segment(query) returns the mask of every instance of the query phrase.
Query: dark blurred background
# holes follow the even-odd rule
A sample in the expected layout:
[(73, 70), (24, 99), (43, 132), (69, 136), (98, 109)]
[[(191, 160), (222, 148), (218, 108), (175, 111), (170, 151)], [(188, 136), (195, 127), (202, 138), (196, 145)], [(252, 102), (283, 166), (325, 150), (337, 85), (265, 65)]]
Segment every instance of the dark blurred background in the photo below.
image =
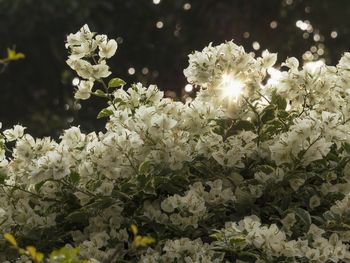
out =
[(342, 53), (350, 49), (350, 4), (349, 0), (201, 0), (30, 0), (0, 0), (0, 45), (1, 57), (6, 57), (6, 47), (16, 47), (16, 51), (25, 53), (26, 59), (12, 62), (0, 76), (0, 120), (6, 128), (18, 123), (28, 127), (28, 131), (37, 136), (57, 136), (63, 129), (73, 125), (80, 125), (83, 131), (102, 130), (105, 120), (96, 120), (97, 112), (106, 104), (102, 99), (94, 98), (87, 101), (74, 102), (72, 81), (75, 75), (65, 63), (67, 56), (64, 43), (67, 34), (77, 31), (86, 22), (92, 31), (106, 34), (111, 38), (117, 39), (119, 46), (117, 53), (109, 62), (114, 74), (130, 83), (156, 84), (169, 96), (184, 99), (186, 81), (182, 70), (187, 67), (187, 55), (194, 50), (200, 50), (210, 42), (216, 44), (233, 39), (248, 51), (260, 55), (264, 49), (279, 53), (279, 63), (289, 56), (295, 56), (304, 61), (323, 59), (330, 64), (336, 64)]

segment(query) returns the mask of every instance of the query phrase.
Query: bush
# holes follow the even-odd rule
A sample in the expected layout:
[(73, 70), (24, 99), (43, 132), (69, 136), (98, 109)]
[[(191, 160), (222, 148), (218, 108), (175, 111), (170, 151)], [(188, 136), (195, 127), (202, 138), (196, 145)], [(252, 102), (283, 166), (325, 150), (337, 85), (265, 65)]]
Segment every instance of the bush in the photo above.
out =
[[(32, 138), (20, 124), (1, 133), (0, 220), (2, 232), (14, 234), (21, 245), (35, 245), (38, 250), (47, 255), (53, 250), (62, 247), (61, 255), (73, 251), (72, 257), (97, 262), (349, 262), (350, 184), (350, 103), (350, 53), (345, 53), (337, 66), (327, 66), (321, 61), (309, 63), (300, 67), (297, 58), (288, 58), (282, 65), (282, 71), (273, 67), (278, 55), (265, 51), (256, 59), (232, 42), (206, 48), (189, 56), (189, 66), (184, 72), (189, 82), (198, 89), (197, 98), (183, 103), (166, 99), (154, 84), (146, 88), (138, 83), (125, 90), (126, 83), (118, 78), (111, 78), (111, 73), (106, 61), (116, 52), (117, 43), (103, 35), (96, 35), (85, 25), (79, 32), (68, 36), (66, 46), (71, 51), (67, 63), (81, 78), (75, 94), (75, 99), (87, 99), (92, 95), (106, 99), (108, 106), (100, 111), (99, 118), (108, 118), (105, 131), (82, 134), (78, 126), (65, 130), (57, 142), (49, 138)], [(21, 259), (5, 242), (0, 243), (2, 251), (0, 259), (15, 262), (28, 262), (31, 253), (23, 251)], [(47, 258), (48, 263), (58, 259)]]

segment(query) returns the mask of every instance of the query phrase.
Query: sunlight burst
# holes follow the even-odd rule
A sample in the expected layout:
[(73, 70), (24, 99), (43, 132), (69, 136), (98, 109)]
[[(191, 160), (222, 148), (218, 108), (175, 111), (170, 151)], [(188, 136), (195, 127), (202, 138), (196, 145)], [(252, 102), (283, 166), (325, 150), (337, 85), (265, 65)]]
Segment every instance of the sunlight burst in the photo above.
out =
[(244, 86), (244, 83), (237, 79), (234, 79), (231, 75), (227, 74), (222, 75), (221, 89), (223, 92), (223, 96), (232, 98), (235, 100), (237, 100), (241, 93)]

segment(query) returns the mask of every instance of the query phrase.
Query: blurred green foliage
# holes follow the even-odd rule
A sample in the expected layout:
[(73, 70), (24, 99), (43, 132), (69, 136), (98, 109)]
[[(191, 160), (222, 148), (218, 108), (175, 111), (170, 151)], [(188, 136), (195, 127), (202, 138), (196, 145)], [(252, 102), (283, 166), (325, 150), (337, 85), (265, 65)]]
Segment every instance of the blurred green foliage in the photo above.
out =
[[(0, 76), (0, 120), (6, 128), (18, 122), (28, 127), (29, 132), (38, 136), (57, 136), (62, 129), (79, 123), (84, 131), (102, 128), (103, 121), (96, 120), (96, 116), (103, 103), (97, 99), (82, 103), (83, 110), (78, 111), (79, 105), (74, 102), (72, 81), (74, 75), (65, 64), (67, 54), (64, 45), (66, 35), (77, 31), (85, 22), (95, 31), (106, 33), (109, 37), (118, 39), (119, 47), (117, 54), (111, 61), (113, 72), (130, 83), (140, 81), (145, 84), (156, 83), (162, 90), (174, 90), (181, 99), (185, 80), (182, 71), (187, 65), (187, 56), (191, 51), (202, 48), (210, 42), (217, 43), (233, 39), (248, 50), (253, 50), (252, 43), (258, 41), (262, 50), (279, 51), (279, 62), (293, 54), (301, 58), (302, 54), (311, 47), (321, 43), (327, 63), (336, 63), (342, 52), (346, 51), (350, 47), (349, 26), (350, 5), (347, 0), (330, 1), (326, 0), (273, 0), (269, 1), (253, 0), (200, 0), (163, 0), (156, 4), (149, 0), (0, 0), (0, 48), (3, 52), (0, 57), (5, 57), (6, 47), (15, 47), (26, 55), (26, 59), (11, 64)], [(297, 20), (309, 20), (315, 31), (307, 38), (303, 38), (303, 31), (295, 26)], [(322, 40), (317, 42), (313, 39), (314, 33), (322, 35)], [(133, 75), (128, 75), (128, 70), (132, 66), (137, 72)], [(269, 24), (273, 21), (277, 21), (277, 26), (274, 30)], [(158, 21), (162, 21), (164, 26), (160, 28), (155, 27)], [(330, 37), (331, 31), (337, 31), (337, 38)]]

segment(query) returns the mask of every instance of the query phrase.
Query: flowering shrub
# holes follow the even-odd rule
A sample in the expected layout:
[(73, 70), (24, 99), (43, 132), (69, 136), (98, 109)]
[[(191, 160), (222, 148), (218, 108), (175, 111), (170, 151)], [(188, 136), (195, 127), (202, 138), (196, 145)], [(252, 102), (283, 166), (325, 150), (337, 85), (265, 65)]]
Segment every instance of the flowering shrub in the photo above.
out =
[[(282, 71), (273, 67), (278, 55), (265, 51), (257, 59), (232, 42), (206, 48), (189, 56), (189, 66), (184, 72), (189, 82), (200, 89), (194, 101), (183, 103), (165, 98), (155, 85), (144, 87), (139, 83), (124, 89), (126, 83), (118, 78), (110, 78), (111, 73), (106, 61), (116, 53), (117, 43), (103, 35), (97, 35), (84, 26), (79, 32), (68, 36), (66, 45), (70, 53), (67, 63), (82, 78), (75, 93), (75, 99), (87, 99), (92, 95), (105, 98), (109, 104), (98, 116), (108, 118), (105, 131), (83, 134), (78, 126), (65, 130), (57, 142), (49, 138), (33, 138), (20, 124), (3, 131), (0, 137), (0, 224), (2, 233), (12, 233), (22, 245), (35, 245), (38, 250), (47, 255), (54, 249), (64, 247), (62, 251), (74, 251), (74, 255), (91, 262), (241, 262), (350, 262), (349, 244), (350, 238), (350, 53), (345, 53), (336, 66), (327, 66), (320, 62), (312, 62), (301, 67), (297, 59), (289, 57), (282, 65)], [(4, 241), (0, 241), (0, 260), (10, 262), (28, 262), (31, 258), (24, 253), (20, 258)], [(47, 262), (59, 262), (59, 251)]]

